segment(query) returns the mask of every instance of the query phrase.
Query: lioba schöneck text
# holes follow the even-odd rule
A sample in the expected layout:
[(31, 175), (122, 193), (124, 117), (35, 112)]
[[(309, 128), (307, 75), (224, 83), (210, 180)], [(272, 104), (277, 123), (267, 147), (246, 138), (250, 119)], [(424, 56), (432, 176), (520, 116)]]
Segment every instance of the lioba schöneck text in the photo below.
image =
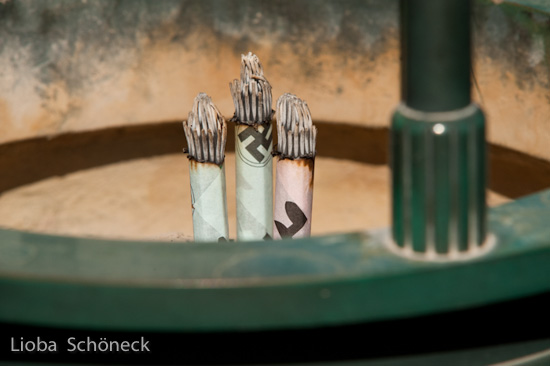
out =
[[(88, 337), (84, 340), (80, 340), (74, 337), (69, 337), (66, 343), (66, 350), (70, 352), (150, 352), (149, 346), (149, 342), (142, 337), (138, 340), (127, 341), (109, 340), (106, 338), (92, 339)], [(44, 340), (39, 337), (31, 340), (27, 340), (22, 337), (18, 339), (11, 337), (11, 352), (57, 352), (59, 349), (56, 341)]]

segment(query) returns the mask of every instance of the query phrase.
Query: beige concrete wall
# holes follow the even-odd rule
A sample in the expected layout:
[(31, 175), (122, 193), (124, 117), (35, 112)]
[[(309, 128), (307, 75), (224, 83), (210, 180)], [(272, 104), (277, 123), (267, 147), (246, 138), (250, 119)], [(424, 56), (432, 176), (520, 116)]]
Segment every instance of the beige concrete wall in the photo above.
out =
[[(293, 92), (308, 101), (314, 119), (372, 126), (387, 126), (393, 109), (399, 101), (399, 63), (397, 17), (397, 1), (374, 1), (362, 2), (303, 1), (299, 2), (207, 1), (119, 2), (98, 1), (91, 3), (84, 1), (8, 1), (0, 6), (0, 142), (40, 135), (49, 135), (119, 125), (185, 119), (197, 92), (207, 92), (226, 116), (231, 118), (233, 111), (228, 82), (239, 75), (240, 53), (254, 51), (263, 62), (266, 76), (273, 86), (274, 99), (285, 92)], [(474, 98), (486, 109), (490, 141), (550, 160), (550, 73), (550, 34), (546, 26), (550, 17), (508, 5), (477, 1), (474, 20), (476, 49)]]

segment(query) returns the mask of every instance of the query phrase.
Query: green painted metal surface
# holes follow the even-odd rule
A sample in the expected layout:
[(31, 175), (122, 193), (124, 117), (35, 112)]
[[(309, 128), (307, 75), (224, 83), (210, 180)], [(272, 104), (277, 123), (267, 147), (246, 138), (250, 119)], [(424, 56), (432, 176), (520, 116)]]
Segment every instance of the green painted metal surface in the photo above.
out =
[(486, 176), (486, 162), (485, 123), (481, 110), (475, 104), (458, 111), (443, 113), (426, 113), (410, 109), (402, 104), (393, 117), (391, 138), (392, 194), (392, 224), (393, 238), (401, 248), (428, 255), (462, 255), (476, 250), (486, 241), (486, 202), (485, 198)]
[(470, 54), (470, 0), (448, 0), (444, 1), (434, 0), (401, 0), (400, 5), (401, 83), (402, 100), (412, 108), (425, 111), (445, 111), (463, 108), (470, 103), (470, 75), (471, 71)]
[(550, 3), (546, 0), (506, 0), (505, 3), (518, 5), (521, 6), (531, 9), (546, 13), (550, 13)]
[(402, 103), (394, 114), (391, 126), (392, 212), (392, 236), (398, 247), (413, 253), (420, 253), (428, 257), (444, 256), (453, 257), (470, 253), (479, 249), (486, 240), (486, 161), (485, 120), (480, 108), (470, 102), (471, 39), (470, 32), (470, 1), (458, 0), (443, 1), (433, 0), (402, 0), (400, 4), (401, 12), (401, 79)]

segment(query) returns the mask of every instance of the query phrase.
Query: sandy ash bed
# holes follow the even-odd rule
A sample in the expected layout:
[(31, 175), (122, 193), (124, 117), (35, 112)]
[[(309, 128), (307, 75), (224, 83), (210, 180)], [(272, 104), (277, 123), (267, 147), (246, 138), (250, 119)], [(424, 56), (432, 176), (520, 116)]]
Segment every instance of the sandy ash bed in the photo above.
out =
[[(192, 221), (187, 158), (182, 153), (158, 157), (128, 161), (73, 173), (62, 177), (55, 177), (17, 188), (0, 195), (0, 226), (22, 230), (57, 234), (107, 238), (146, 239), (178, 241), (192, 240)], [(390, 211), (389, 170), (387, 166), (378, 166), (328, 158), (316, 158), (312, 235), (360, 230), (370, 228), (388, 226)], [(228, 154), (226, 161), (229, 224), (231, 238), (235, 238), (235, 189), (234, 154)], [(488, 205), (496, 205), (509, 201), (504, 196), (488, 191)]]

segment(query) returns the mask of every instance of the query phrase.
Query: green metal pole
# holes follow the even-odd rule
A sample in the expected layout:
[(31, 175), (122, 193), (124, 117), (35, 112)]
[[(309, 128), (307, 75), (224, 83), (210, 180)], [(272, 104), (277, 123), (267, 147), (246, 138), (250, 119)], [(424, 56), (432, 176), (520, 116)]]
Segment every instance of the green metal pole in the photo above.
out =
[(392, 202), (392, 231), (394, 243), (406, 253), (417, 254), (426, 258), (440, 257), (449, 258), (477, 252), (486, 240), (486, 205), (485, 201), (486, 169), (485, 122), (481, 110), (471, 102), (470, 85), (471, 54), (470, 47), (470, 2), (466, 0), (401, 0), (402, 88), (402, 100), (393, 117), (391, 134)]

